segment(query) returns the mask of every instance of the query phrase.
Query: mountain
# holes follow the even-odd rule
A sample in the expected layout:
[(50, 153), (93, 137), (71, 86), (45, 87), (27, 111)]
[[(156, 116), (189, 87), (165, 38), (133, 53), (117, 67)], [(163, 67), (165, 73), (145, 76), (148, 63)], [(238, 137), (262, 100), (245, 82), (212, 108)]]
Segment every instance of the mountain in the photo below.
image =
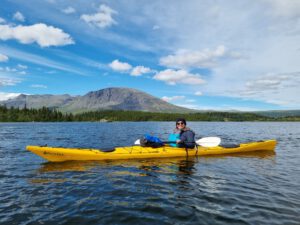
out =
[(128, 88), (107, 88), (101, 90), (89, 92), (86, 95), (73, 97), (69, 95), (26, 95), (22, 94), (15, 98), (4, 101), (0, 101), (0, 105), (6, 105), (7, 107), (24, 108), (25, 104), (27, 108), (40, 108), (44, 106), (50, 108), (56, 108), (63, 112), (81, 113), (82, 112), (102, 110), (115, 110), (161, 112), (197, 112), (194, 110), (173, 105), (139, 90)]
[(40, 108), (44, 107), (51, 108), (58, 108), (66, 104), (68, 104), (68, 102), (72, 101), (76, 98), (66, 94), (67, 95), (48, 95), (50, 94), (42, 95), (29, 95), (21, 94), (15, 98), (9, 99), (5, 101), (0, 101), (0, 105), (6, 105), (6, 107), (23, 108), (26, 106), (28, 108)]

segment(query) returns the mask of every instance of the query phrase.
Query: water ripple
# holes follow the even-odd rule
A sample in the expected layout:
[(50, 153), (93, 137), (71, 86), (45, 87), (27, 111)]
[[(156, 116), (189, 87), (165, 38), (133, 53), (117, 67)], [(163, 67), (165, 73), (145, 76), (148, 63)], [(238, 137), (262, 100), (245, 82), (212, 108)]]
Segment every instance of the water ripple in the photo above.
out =
[(279, 141), (276, 151), (276, 155), (265, 152), (213, 157), (116, 161), (48, 163), (24, 149), (27, 144), (38, 145), (47, 144), (51, 146), (107, 148), (115, 146), (131, 145), (139, 137), (145, 133), (151, 133), (166, 139), (175, 124), (171, 123), (131, 123), (0, 123), (0, 224), (140, 224), (299, 224), (300, 194), (300, 185), (299, 166), (300, 154), (299, 149), (300, 123), (188, 123), (201, 136), (221, 136), (225, 142), (240, 142), (274, 138)]

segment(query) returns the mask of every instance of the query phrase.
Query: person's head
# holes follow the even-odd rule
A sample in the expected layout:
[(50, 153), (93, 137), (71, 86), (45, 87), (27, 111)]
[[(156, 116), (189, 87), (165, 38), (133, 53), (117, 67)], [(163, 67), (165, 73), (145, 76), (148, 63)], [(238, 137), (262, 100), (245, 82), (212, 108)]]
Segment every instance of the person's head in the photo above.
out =
[(183, 118), (178, 118), (176, 121), (176, 128), (179, 129), (184, 129), (186, 126), (186, 120)]

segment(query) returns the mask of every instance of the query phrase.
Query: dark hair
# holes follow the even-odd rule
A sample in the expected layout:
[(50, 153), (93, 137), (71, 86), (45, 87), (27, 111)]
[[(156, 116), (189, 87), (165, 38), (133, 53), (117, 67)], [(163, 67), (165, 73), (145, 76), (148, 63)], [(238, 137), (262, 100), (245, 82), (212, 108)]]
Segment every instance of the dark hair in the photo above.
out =
[(186, 126), (186, 120), (183, 118), (178, 118), (176, 121), (176, 125), (179, 121), (183, 122)]

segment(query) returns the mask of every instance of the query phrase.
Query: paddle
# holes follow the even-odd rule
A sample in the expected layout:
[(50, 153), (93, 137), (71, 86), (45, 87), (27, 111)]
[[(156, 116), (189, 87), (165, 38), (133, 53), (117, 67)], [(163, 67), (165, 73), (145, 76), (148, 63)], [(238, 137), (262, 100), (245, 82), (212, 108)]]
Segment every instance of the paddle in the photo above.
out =
[[(203, 147), (214, 147), (218, 146), (221, 142), (221, 139), (218, 137), (206, 137), (199, 139), (195, 141), (196, 144)], [(140, 145), (140, 139), (137, 139), (134, 144), (136, 145)], [(162, 142), (165, 143), (177, 143), (175, 142)]]
[(217, 137), (206, 137), (196, 140), (196, 144), (204, 147), (214, 147), (218, 146), (221, 142), (221, 138)]

